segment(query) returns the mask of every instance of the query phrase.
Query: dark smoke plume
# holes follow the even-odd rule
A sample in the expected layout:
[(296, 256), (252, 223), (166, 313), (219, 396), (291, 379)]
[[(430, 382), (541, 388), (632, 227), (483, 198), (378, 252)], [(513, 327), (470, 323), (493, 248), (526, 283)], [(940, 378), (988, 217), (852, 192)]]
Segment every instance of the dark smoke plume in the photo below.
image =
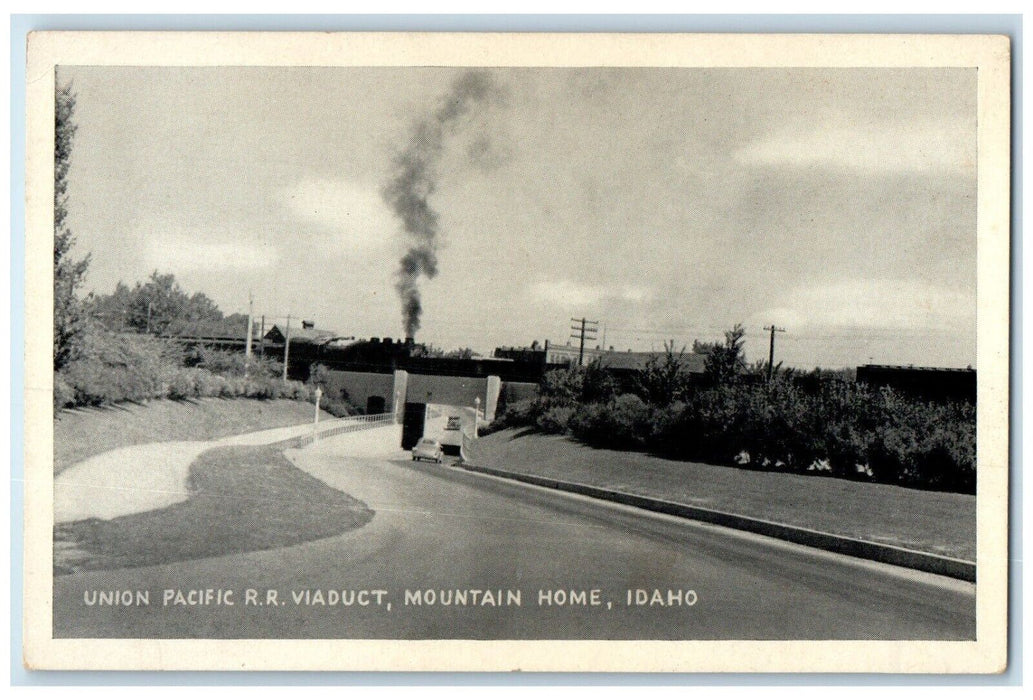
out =
[(382, 191), (382, 197), (400, 219), (409, 243), (408, 249), (401, 259), (396, 286), (401, 298), (404, 330), (407, 337), (413, 337), (419, 328), (422, 309), (419, 286), (419, 277), (433, 278), (438, 273), (437, 251), (438, 247), (439, 217), (428, 201), (437, 188), (437, 166), (444, 148), (445, 137), (471, 109), (499, 97), (501, 93), (496, 83), (487, 73), (469, 71), (458, 78), (436, 110), (415, 123), (408, 145), (394, 157), (394, 174)]

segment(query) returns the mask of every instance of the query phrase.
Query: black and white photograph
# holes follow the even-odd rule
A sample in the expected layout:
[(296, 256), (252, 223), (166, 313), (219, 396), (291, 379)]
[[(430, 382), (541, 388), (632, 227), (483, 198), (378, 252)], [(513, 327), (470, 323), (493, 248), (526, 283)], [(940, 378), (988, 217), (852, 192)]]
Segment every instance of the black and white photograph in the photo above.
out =
[(35, 668), (454, 670), (768, 670), (1000, 672), (1006, 660), (1008, 405), (1008, 40), (1003, 37), (554, 36), (158, 35), (49, 33), (30, 37), (27, 319), (26, 663)]

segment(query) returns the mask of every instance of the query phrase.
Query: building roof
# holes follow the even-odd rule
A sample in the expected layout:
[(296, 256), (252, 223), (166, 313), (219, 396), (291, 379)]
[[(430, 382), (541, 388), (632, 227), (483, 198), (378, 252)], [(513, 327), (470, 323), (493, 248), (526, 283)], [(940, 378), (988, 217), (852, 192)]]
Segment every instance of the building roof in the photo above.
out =
[(951, 367), (935, 367), (925, 366), (903, 365), (868, 364), (862, 365), (858, 368), (898, 371), (927, 372), (975, 372), (976, 370), (971, 366), (963, 368)]
[[(602, 366), (613, 369), (636, 370), (643, 370), (651, 359), (655, 358), (661, 360), (666, 356), (666, 352), (614, 352), (608, 351), (599, 355)], [(683, 365), (688, 372), (701, 375), (705, 370), (705, 356), (700, 354), (686, 353), (679, 357)]]
[[(627, 351), (603, 350), (596, 348), (584, 348), (584, 360), (586, 364), (599, 359), (603, 367), (618, 370), (643, 370), (652, 358), (661, 360), (667, 355), (666, 351)], [(496, 349), (496, 355), (503, 354), (512, 356), (521, 353), (540, 353), (545, 355), (550, 363), (559, 360), (577, 360), (580, 351), (579, 347), (568, 345), (549, 345), (533, 349), (529, 347), (505, 346)], [(687, 352), (681, 355), (681, 361), (688, 372), (695, 374), (705, 373), (705, 355)]]
[[(336, 331), (321, 329), (290, 326), (290, 336), (291, 340), (303, 340), (312, 341), (337, 336)], [(266, 339), (282, 338), (286, 337), (285, 331), (274, 324), (266, 334)]]

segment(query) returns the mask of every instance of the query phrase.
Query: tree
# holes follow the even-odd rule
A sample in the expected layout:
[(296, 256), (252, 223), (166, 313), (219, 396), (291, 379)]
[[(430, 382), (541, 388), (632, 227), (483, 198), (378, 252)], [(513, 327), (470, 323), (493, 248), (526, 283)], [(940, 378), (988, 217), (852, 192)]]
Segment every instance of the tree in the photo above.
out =
[(543, 398), (560, 405), (572, 405), (582, 398), (584, 383), (584, 373), (580, 367), (565, 367), (546, 372), (542, 377), (539, 384), (539, 394)]
[[(664, 343), (665, 353), (661, 356), (651, 356), (637, 379), (637, 393), (647, 402), (656, 405), (667, 405), (674, 401), (684, 400), (691, 385), (691, 380), (684, 358), (686, 350), (684, 346), (676, 353), (674, 343)], [(700, 345), (697, 341), (694, 351)]]
[(706, 355), (705, 364), (705, 374), (711, 383), (717, 385), (725, 385), (735, 383), (746, 368), (744, 351), (745, 335), (745, 330), (742, 324), (737, 324), (730, 330), (725, 332), (725, 340), (723, 344), (717, 343), (701, 343), (697, 341), (694, 345), (693, 352), (701, 352)]
[(120, 281), (111, 295), (94, 295), (90, 300), (89, 312), (91, 317), (105, 326), (109, 331), (121, 331), (132, 330), (129, 325), (128, 312), (132, 302), (133, 291), (125, 282)]
[(616, 397), (620, 392), (620, 387), (612, 372), (604, 365), (601, 357), (597, 357), (579, 369), (583, 375), (581, 397), (582, 403), (604, 403)]
[(132, 288), (120, 281), (111, 295), (98, 295), (92, 299), (91, 314), (113, 331), (148, 332), (161, 335), (183, 335), (244, 337), (247, 327), (247, 316), (240, 314), (225, 316), (212, 299), (200, 292), (189, 294), (184, 291), (171, 273), (161, 274), (155, 270), (145, 283), (137, 282)]
[(55, 109), (55, 169), (54, 216), (54, 369), (59, 370), (81, 354), (81, 345), (88, 318), (83, 305), (78, 296), (78, 291), (84, 282), (90, 259), (89, 255), (80, 260), (75, 260), (72, 255), (75, 238), (67, 223), (68, 203), (68, 174), (71, 163), (72, 146), (77, 128), (73, 120), (76, 101), (76, 97), (69, 84), (57, 90)]

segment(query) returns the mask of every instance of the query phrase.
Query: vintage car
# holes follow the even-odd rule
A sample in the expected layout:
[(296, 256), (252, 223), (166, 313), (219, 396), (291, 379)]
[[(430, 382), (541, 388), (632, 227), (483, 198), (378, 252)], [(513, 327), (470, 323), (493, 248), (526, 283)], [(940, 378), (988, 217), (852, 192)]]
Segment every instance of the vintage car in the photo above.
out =
[(413, 461), (429, 460), (437, 463), (441, 463), (443, 459), (443, 450), (439, 441), (431, 438), (421, 438), (412, 451), (412, 457)]

